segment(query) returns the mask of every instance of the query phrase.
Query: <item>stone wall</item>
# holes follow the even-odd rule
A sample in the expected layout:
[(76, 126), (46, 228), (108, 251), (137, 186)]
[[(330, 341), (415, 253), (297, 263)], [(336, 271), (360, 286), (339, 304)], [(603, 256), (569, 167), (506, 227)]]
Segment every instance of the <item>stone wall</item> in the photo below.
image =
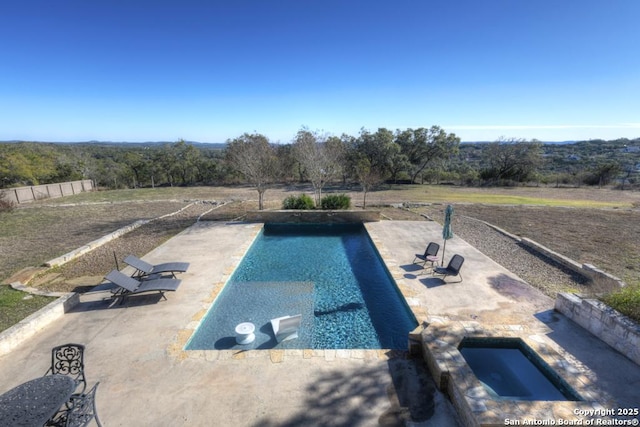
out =
[(44, 266), (49, 267), (55, 267), (60, 266), (115, 239), (127, 233), (136, 229), (141, 226), (150, 222), (150, 220), (139, 220), (129, 225), (121, 228), (117, 230), (76, 249), (44, 263)]
[[(522, 245), (555, 261), (567, 268), (591, 280), (594, 285), (594, 290), (603, 291), (614, 290), (625, 285), (624, 281), (617, 277), (605, 272), (590, 264), (581, 264), (530, 239), (525, 237), (520, 237), (510, 233), (490, 223), (484, 221), (478, 220), (483, 223), (510, 238), (518, 242)], [(466, 217), (474, 220), (475, 218)]]
[(75, 293), (70, 293), (57, 299), (42, 309), (24, 319), (15, 325), (4, 331), (0, 332), (0, 356), (7, 354), (19, 345), (29, 338), (33, 336), (54, 321), (60, 318), (79, 303), (79, 294)]
[(530, 248), (554, 260), (564, 266), (586, 277), (594, 283), (594, 289), (601, 290), (613, 290), (626, 285), (622, 280), (610, 274), (605, 272), (590, 264), (581, 264), (538, 243), (527, 238), (518, 239), (521, 244)]
[(17, 204), (24, 203), (47, 198), (54, 198), (77, 194), (83, 192), (94, 190), (93, 181), (89, 180), (83, 180), (77, 181), (42, 185), (4, 189), (2, 190), (4, 193), (3, 198)]
[(559, 293), (555, 303), (555, 309), (587, 330), (636, 363), (640, 366), (640, 326), (627, 317), (598, 300), (590, 299), (584, 299), (574, 294)]
[(245, 220), (251, 222), (276, 223), (344, 223), (365, 222), (380, 221), (380, 211), (370, 210), (278, 210), (276, 211), (266, 210), (247, 212)]

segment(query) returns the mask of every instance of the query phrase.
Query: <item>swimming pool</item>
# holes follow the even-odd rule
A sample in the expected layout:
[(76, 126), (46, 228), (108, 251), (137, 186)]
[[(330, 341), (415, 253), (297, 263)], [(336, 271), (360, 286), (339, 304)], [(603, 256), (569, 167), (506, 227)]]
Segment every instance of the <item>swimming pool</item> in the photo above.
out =
[[(186, 346), (187, 350), (206, 349), (255, 348), (366, 349), (406, 349), (409, 332), (417, 326), (417, 322), (400, 294), (362, 224), (266, 224)], [(302, 313), (302, 322), (299, 339), (276, 343), (269, 322), (271, 318)], [(256, 340), (249, 345), (237, 346), (234, 337), (234, 327), (241, 322), (254, 322)]]

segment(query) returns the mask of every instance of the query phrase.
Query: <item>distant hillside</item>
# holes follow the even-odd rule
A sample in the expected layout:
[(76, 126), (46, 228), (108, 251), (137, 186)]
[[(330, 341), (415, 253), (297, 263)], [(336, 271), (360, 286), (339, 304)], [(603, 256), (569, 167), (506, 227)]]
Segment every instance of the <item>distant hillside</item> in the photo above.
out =
[[(572, 140), (568, 140), (570, 141), (540, 141), (542, 144), (547, 145), (568, 145), (577, 143), (579, 141)], [(470, 145), (479, 144), (485, 144), (490, 143), (496, 141), (462, 141), (461, 144), (472, 144)]]
[[(226, 144), (197, 142), (181, 140), (173, 143), (160, 141), (138, 142), (97, 141), (56, 143), (9, 141), (0, 144), (0, 188), (71, 181), (82, 179), (93, 179), (100, 188), (128, 188), (185, 185), (200, 185), (243, 182), (225, 155)], [(621, 183), (640, 184), (640, 138), (609, 141), (598, 140), (542, 143), (540, 147), (532, 146), (535, 175), (529, 171), (533, 178), (542, 182), (553, 180), (569, 185), (601, 185), (604, 179), (619, 179)], [(448, 158), (424, 167), (420, 179), (426, 182), (453, 181), (474, 184), (491, 179), (486, 177), (493, 171), (486, 166), (496, 154), (496, 147), (485, 142), (467, 143), (460, 144), (459, 149)], [(304, 180), (302, 167), (298, 167), (290, 146), (283, 144), (275, 147), (282, 166), (280, 180), (291, 182)], [(511, 149), (516, 147), (497, 147), (499, 155), (501, 148), (507, 148), (505, 157), (499, 160), (511, 169), (517, 164)], [(401, 180), (408, 178), (413, 171), (407, 163), (402, 161), (397, 164), (404, 169), (395, 172)], [(341, 164), (345, 171), (354, 170), (348, 155), (344, 157)], [(353, 145), (346, 149), (360, 149)], [(603, 173), (611, 175), (601, 179)], [(356, 181), (358, 176), (349, 176)]]
[[(542, 154), (544, 162), (540, 169), (542, 173), (557, 172), (565, 172), (572, 173), (576, 171), (594, 169), (600, 164), (611, 162), (619, 163), (624, 169), (639, 168), (640, 162), (640, 138), (631, 139), (622, 139), (608, 141), (600, 140), (553, 142), (542, 142)], [(487, 142), (466, 142), (461, 144), (457, 161), (467, 164), (478, 169), (482, 169), (482, 152)]]
[[(28, 141), (29, 142), (34, 142), (46, 144), (77, 145), (86, 145), (88, 144), (96, 146), (120, 146), (125, 145), (135, 147), (143, 147), (147, 146), (151, 147), (162, 146), (168, 144), (174, 144), (176, 141), (160, 141), (132, 142), (122, 141), (118, 142), (90, 140), (92, 141), (78, 142), (52, 141)], [(215, 143), (191, 141), (185, 141), (188, 145), (201, 146), (206, 148), (221, 149), (226, 148), (226, 143)], [(22, 143), (27, 141), (15, 140), (8, 141), (0, 141), (0, 144)]]

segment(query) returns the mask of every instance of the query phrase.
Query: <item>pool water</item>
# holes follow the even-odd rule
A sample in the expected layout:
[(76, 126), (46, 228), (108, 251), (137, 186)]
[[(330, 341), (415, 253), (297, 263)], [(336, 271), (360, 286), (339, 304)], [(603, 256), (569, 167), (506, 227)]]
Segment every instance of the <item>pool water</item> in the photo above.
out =
[[(395, 285), (362, 224), (311, 225), (307, 224), (266, 224), (218, 297), (187, 345), (186, 349), (268, 348), (353, 349), (406, 349), (409, 334), (418, 324)], [(276, 343), (269, 319), (302, 313), (302, 322), (299, 339)], [(234, 326), (248, 320), (256, 325), (256, 340), (251, 345), (239, 346), (234, 341)]]
[(550, 401), (578, 401), (583, 399), (561, 378), (528, 346), (521, 339), (503, 338), (465, 338), (458, 349), (478, 379), (490, 395), (495, 399), (505, 400)]

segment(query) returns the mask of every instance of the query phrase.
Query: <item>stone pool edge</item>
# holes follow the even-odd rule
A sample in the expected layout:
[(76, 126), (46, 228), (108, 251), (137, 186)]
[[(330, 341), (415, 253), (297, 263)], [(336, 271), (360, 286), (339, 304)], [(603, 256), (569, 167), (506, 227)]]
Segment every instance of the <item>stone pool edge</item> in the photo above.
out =
[[(235, 253), (230, 256), (234, 263), (226, 270), (220, 280), (213, 284), (212, 290), (202, 302), (202, 307), (192, 316), (191, 320), (184, 328), (179, 330), (167, 349), (168, 354), (178, 361), (189, 359), (203, 359), (209, 361), (234, 359), (238, 360), (254, 358), (269, 358), (272, 363), (280, 363), (289, 358), (300, 358), (309, 359), (319, 357), (329, 361), (337, 359), (378, 359), (387, 360), (395, 357), (404, 352), (400, 350), (384, 349), (274, 349), (262, 350), (256, 349), (240, 350), (236, 349), (228, 350), (185, 350), (186, 345), (204, 317), (207, 313), (237, 267), (258, 236), (265, 223), (252, 223), (255, 227), (253, 237), (241, 245)], [(394, 282), (419, 325), (409, 334), (407, 352), (414, 354), (418, 351), (421, 334), (428, 317), (426, 309), (420, 305), (416, 292), (406, 284), (397, 262), (391, 255), (375, 231), (363, 225), (376, 250), (382, 259)]]
[[(576, 421), (580, 419), (577, 413), (596, 413), (616, 406), (612, 398), (604, 394), (591, 385), (591, 380), (579, 368), (555, 351), (546, 337), (537, 331), (531, 330), (521, 325), (503, 325), (483, 326), (476, 322), (451, 321), (434, 317), (422, 333), (422, 349), (425, 361), (439, 389), (447, 394), (459, 415), (467, 426), (481, 426), (508, 425), (507, 420), (557, 420)], [(520, 338), (585, 400), (583, 401), (530, 401), (496, 400), (490, 396), (475, 376), (458, 350), (458, 346), (464, 337), (512, 338)]]

